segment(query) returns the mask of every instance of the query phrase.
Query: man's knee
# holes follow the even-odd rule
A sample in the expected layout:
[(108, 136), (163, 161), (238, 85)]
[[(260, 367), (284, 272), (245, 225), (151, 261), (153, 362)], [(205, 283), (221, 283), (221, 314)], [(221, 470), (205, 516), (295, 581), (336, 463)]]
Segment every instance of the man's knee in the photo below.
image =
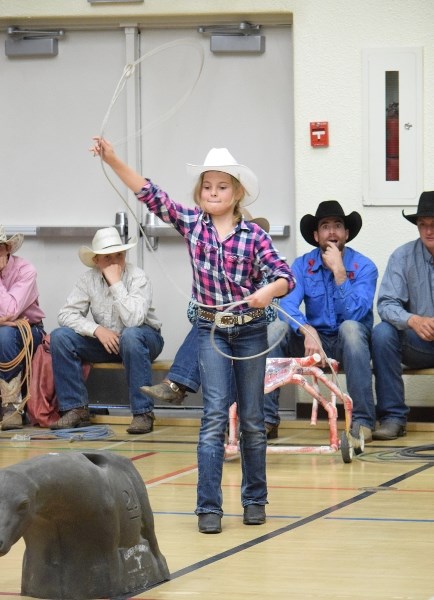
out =
[(347, 337), (360, 337), (365, 335), (366, 327), (358, 321), (350, 320), (346, 320), (342, 322), (339, 328), (339, 335)]
[(59, 348), (65, 345), (66, 341), (72, 337), (74, 333), (73, 330), (68, 327), (60, 327), (53, 330), (50, 334), (50, 347), (51, 351), (54, 349)]
[(146, 345), (145, 343), (145, 339), (139, 327), (126, 327), (122, 332), (120, 339), (120, 345), (121, 351), (129, 352), (136, 350), (140, 346)]
[(394, 326), (386, 322), (382, 321), (374, 327), (372, 334), (372, 343), (373, 347), (378, 349), (383, 348), (392, 342), (397, 342), (399, 338), (398, 331)]

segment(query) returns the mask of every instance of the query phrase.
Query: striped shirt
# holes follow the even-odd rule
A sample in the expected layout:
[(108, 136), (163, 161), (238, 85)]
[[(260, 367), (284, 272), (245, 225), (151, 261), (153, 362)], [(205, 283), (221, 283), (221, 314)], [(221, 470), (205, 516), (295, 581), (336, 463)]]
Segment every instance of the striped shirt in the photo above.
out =
[[(197, 207), (191, 208), (175, 202), (158, 186), (147, 180), (141, 191), (136, 194), (139, 201), (144, 202), (149, 210), (167, 223), (172, 224), (186, 240), (193, 272), (192, 296), (198, 303), (208, 306), (216, 306), (235, 303), (254, 293), (263, 284), (263, 270), (267, 270), (267, 281), (271, 282), (284, 277), (288, 283), (288, 292), (294, 288), (295, 282), (291, 269), (275, 248), (268, 234), (255, 224), (242, 220), (236, 224), (232, 232), (221, 242), (209, 215)], [(239, 305), (233, 310), (238, 311), (245, 310), (246, 306)]]

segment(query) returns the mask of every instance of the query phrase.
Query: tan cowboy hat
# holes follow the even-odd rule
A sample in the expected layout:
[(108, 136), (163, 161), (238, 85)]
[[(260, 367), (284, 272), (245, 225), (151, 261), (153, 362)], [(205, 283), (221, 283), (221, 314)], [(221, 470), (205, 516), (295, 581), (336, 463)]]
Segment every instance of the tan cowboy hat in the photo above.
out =
[(402, 215), (409, 221), (414, 224), (417, 224), (417, 217), (434, 217), (434, 191), (426, 191), (421, 194), (418, 205), (417, 212), (414, 214), (406, 215), (403, 210)]
[(257, 198), (259, 194), (259, 184), (256, 176), (251, 169), (246, 166), (239, 164), (226, 148), (213, 148), (208, 152), (203, 165), (187, 164), (187, 173), (198, 178), (203, 173), (209, 171), (218, 171), (230, 174), (238, 180), (243, 186), (248, 197), (243, 199), (242, 205), (245, 206), (254, 202)]
[(8, 238), (7, 237), (5, 229), (3, 225), (0, 225), (0, 244), (7, 244), (9, 248), (9, 254), (13, 254), (18, 251), (22, 244), (24, 240), (24, 235), (20, 233), (17, 233)]
[(260, 227), (267, 233), (269, 233), (270, 229), (270, 225), (269, 221), (265, 218), (259, 217), (254, 219), (248, 210), (243, 208), (243, 217), (244, 219), (256, 224)]
[(137, 238), (133, 237), (126, 245), (122, 241), (119, 232), (115, 227), (110, 227), (106, 228), (100, 229), (95, 233), (92, 243), (92, 247), (82, 246), (79, 250), (79, 258), (87, 267), (96, 267), (93, 258), (97, 255), (105, 255), (125, 251), (133, 247), (137, 244)]
[(339, 203), (335, 200), (328, 200), (320, 203), (314, 216), (310, 214), (305, 215), (300, 222), (300, 230), (303, 237), (309, 244), (318, 247), (318, 244), (315, 239), (313, 233), (317, 230), (318, 224), (320, 220), (329, 217), (337, 217), (343, 220), (345, 227), (349, 231), (348, 242), (357, 236), (362, 226), (362, 220), (361, 216), (358, 212), (354, 211), (348, 215), (345, 215), (344, 211)]

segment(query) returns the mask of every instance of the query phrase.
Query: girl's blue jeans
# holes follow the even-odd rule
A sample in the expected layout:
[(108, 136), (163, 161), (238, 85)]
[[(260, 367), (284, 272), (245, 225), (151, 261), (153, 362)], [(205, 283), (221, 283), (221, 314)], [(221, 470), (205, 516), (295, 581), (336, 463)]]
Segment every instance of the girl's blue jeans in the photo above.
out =
[[(243, 325), (224, 328), (215, 328), (213, 338), (211, 334), (212, 323), (198, 318), (199, 362), (203, 396), (203, 413), (197, 450), (198, 460), (198, 478), (196, 514), (213, 512), (222, 515), (223, 499), (221, 485), (224, 456), (225, 437), (227, 429), (230, 405), (233, 400), (233, 377), (235, 376), (237, 390), (238, 414), (240, 426), (240, 448), (242, 473), (241, 502), (243, 507), (249, 504), (267, 504), (266, 465), (266, 448), (267, 444), (264, 421), (264, 383), (266, 355), (258, 357), (253, 356), (267, 350), (267, 325), (265, 319), (261, 318)], [(213, 345), (213, 341), (219, 350), (228, 356), (241, 357), (254, 357), (244, 360), (233, 360), (219, 353)]]
[(163, 348), (164, 342), (160, 332), (147, 325), (136, 327), (129, 327), (124, 329), (120, 337), (120, 346), (119, 355), (111, 354), (106, 351), (98, 339), (80, 335), (67, 326), (54, 329), (50, 336), (50, 349), (52, 358), (55, 387), (60, 411), (65, 412), (88, 404), (88, 395), (82, 372), (82, 361), (89, 362), (122, 362), (125, 368), (129, 392), (129, 401), (133, 415), (146, 413), (153, 411), (153, 400), (142, 393), (139, 387), (152, 385), (152, 375), (151, 364), (158, 356)]

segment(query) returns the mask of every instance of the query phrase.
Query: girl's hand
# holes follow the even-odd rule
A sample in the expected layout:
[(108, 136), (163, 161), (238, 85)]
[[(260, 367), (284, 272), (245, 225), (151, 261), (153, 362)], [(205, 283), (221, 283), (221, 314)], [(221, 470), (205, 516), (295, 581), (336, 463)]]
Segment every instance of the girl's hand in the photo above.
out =
[(270, 290), (267, 290), (268, 286), (264, 286), (256, 291), (252, 294), (250, 296), (246, 297), (246, 301), (250, 307), (257, 308), (264, 308), (271, 304), (273, 297), (272, 293), (270, 293)]
[(98, 136), (92, 138), (94, 143), (92, 147), (88, 150), (93, 153), (94, 156), (99, 156), (106, 162), (110, 165), (116, 157), (112, 144), (106, 140)]

